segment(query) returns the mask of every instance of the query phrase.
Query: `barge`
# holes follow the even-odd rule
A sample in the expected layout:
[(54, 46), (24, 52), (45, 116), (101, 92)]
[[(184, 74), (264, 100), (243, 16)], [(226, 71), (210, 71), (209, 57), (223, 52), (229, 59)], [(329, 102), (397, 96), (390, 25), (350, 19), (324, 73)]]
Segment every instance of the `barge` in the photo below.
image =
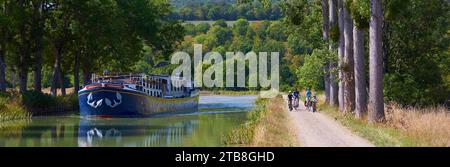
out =
[(162, 114), (183, 112), (190, 111), (194, 111), (198, 110), (199, 91), (195, 89), (191, 80), (180, 77), (173, 77), (166, 75), (128, 74), (130, 75), (98, 75), (92, 74), (91, 84), (84, 86), (78, 93), (80, 112), (81, 116), (119, 117), (147, 117)]

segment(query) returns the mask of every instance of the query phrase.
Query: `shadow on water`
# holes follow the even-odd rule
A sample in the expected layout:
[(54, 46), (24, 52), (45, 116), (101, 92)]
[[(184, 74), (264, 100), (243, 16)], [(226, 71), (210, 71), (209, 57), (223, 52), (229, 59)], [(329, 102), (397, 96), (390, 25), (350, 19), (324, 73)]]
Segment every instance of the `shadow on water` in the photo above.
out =
[(254, 105), (255, 96), (201, 96), (200, 101), (199, 110), (195, 112), (168, 115), (149, 118), (81, 118), (77, 115), (61, 116), (37, 117), (30, 120), (15, 121), (8, 124), (0, 124), (0, 146), (62, 146), (85, 147), (118, 146), (135, 147), (170, 146), (222, 146), (222, 136), (241, 124), (246, 120), (247, 113)]

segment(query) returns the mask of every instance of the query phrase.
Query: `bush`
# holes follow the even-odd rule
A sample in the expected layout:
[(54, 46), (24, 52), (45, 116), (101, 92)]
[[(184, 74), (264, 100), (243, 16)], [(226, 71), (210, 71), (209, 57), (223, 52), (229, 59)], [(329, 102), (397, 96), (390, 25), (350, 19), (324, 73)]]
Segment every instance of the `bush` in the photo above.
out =
[(39, 114), (57, 112), (73, 111), (78, 109), (78, 99), (76, 95), (60, 96), (53, 96), (39, 92), (33, 91), (28, 91), (22, 94), (22, 104), (28, 111), (32, 113)]
[(413, 75), (405, 74), (385, 74), (385, 79), (384, 94), (387, 102), (395, 102), (405, 106), (405, 105), (420, 106), (426, 106), (440, 104), (444, 103), (446, 99), (448, 94), (445, 92), (448, 92), (443, 85), (426, 84), (422, 84)]
[(28, 108), (47, 108), (51, 106), (53, 106), (57, 104), (55, 97), (54, 97), (50, 95), (35, 91), (28, 91), (22, 94), (22, 103)]

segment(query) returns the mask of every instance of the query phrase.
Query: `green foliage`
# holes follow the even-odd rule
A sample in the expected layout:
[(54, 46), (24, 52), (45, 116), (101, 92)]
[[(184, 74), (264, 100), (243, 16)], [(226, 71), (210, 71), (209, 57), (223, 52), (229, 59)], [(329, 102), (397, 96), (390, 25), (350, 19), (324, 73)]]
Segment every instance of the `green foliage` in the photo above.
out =
[(282, 15), (279, 3), (272, 3), (255, 1), (243, 3), (236, 3), (236, 4), (224, 2), (205, 2), (192, 2), (184, 4), (177, 5), (178, 7), (170, 16), (171, 19), (180, 20), (187, 20), (191, 21), (198, 20), (214, 20), (223, 19), (233, 21), (241, 18), (251, 20), (276, 20), (281, 19)]
[(206, 35), (206, 39), (204, 40), (204, 44), (206, 48), (211, 49), (225, 44), (231, 42), (232, 38), (232, 32), (229, 28), (215, 25), (210, 31), (208, 31)]
[(241, 19), (237, 20), (233, 27), (233, 32), (238, 35), (243, 36), (247, 34), (249, 27), (249, 22), (245, 19)]
[(305, 61), (304, 65), (299, 68), (297, 72), (298, 77), (300, 80), (300, 86), (303, 88), (319, 89), (321, 86), (323, 79), (323, 73), (324, 75), (323, 69), (325, 62), (327, 56), (328, 58), (329, 52), (325, 49), (320, 50), (316, 49), (316, 51), (315, 49), (311, 55), (309, 55), (305, 56)]
[(218, 26), (224, 28), (228, 27), (228, 25), (224, 19), (220, 19), (216, 21), (215, 21), (213, 25), (213, 27)]
[(355, 23), (356, 27), (357, 27), (361, 29), (365, 29), (369, 28), (370, 12), (370, 1), (368, 0), (347, 0), (346, 3), (348, 4), (346, 4), (356, 24)]
[(336, 43), (340, 42), (339, 41), (340, 35), (339, 26), (337, 25), (333, 26), (331, 26), (329, 32), (329, 37), (331, 41), (331, 42)]
[(22, 105), (26, 108), (28, 112), (36, 114), (44, 113), (49, 112), (61, 112), (74, 111), (78, 109), (78, 96), (74, 95), (60, 96), (51, 96), (51, 95), (40, 92), (34, 91), (27, 91), (22, 94), (21, 99), (21, 104), (17, 105)]
[(450, 89), (445, 78), (449, 76), (448, 53), (449, 40), (448, 35), (448, 27), (449, 3), (442, 0), (425, 1), (415, 0), (410, 0), (406, 3), (400, 0), (394, 0), (387, 2), (388, 7), (385, 13), (387, 29), (385, 31), (383, 43), (387, 46), (388, 59), (387, 72), (385, 79), (385, 85), (384, 90), (387, 101), (394, 101), (404, 105), (433, 105), (439, 103), (445, 103), (450, 93)]
[(291, 50), (292, 48), (292, 53), (296, 55), (305, 54), (310, 53), (311, 52), (311, 48), (308, 48), (307, 45), (307, 41), (304, 40), (304, 39), (297, 37), (299, 36), (293, 35), (292, 34), (287, 37), (288, 46)]
[(287, 36), (285, 32), (286, 30), (286, 26), (279, 21), (275, 21), (268, 27), (267, 31), (267, 35), (272, 39), (279, 41), (285, 41), (287, 38)]
[(52, 106), (54, 106), (57, 104), (55, 99), (57, 98), (48, 94), (44, 94), (40, 92), (34, 91), (28, 91), (22, 94), (22, 103), (28, 108), (44, 108)]
[(183, 25), (185, 33), (184, 35), (189, 35), (193, 36), (197, 34), (196, 26), (194, 24), (188, 23), (190, 24), (185, 24)]
[(206, 34), (209, 29), (210, 29), (210, 25), (207, 23), (201, 23), (197, 25), (196, 26), (196, 33), (201, 33)]
[(308, 14), (308, 1), (306, 0), (288, 0), (283, 6), (283, 11), (289, 24), (291, 24), (295, 26), (300, 25), (304, 23), (304, 19)]
[[(287, 66), (288, 65), (293, 64), (293, 62), (289, 62), (284, 59), (288, 52), (286, 41), (280, 41), (270, 38), (265, 38), (267, 30), (272, 23), (268, 21), (254, 22), (249, 23), (249, 22), (243, 19), (236, 23), (233, 27), (223, 27), (218, 25), (214, 26), (205, 34), (199, 34), (193, 37), (187, 35), (184, 40), (178, 47), (179, 50), (186, 51), (192, 55), (193, 55), (193, 48), (194, 44), (203, 44), (203, 54), (212, 51), (219, 52), (225, 59), (225, 52), (241, 52), (245, 54), (253, 50), (255, 53), (264, 52), (279, 52), (280, 58), (281, 71), (280, 76), (283, 83), (281, 84), (289, 84), (295, 82), (295, 77)], [(241, 90), (244, 88), (233, 87), (229, 89), (233, 90)], [(246, 74), (248, 77), (248, 62), (246, 65)], [(204, 64), (203, 69), (206, 69), (208, 66)], [(286, 36), (284, 32), (280, 35)], [(254, 90), (258, 90), (261, 88), (257, 88)]]
[(324, 41), (322, 39), (322, 25), (323, 23), (321, 6), (319, 1), (297, 0), (289, 0), (284, 3), (283, 8), (284, 13), (286, 17), (284, 21), (282, 26), (287, 28), (287, 34), (294, 35), (308, 42), (308, 47), (313, 49), (320, 48), (324, 45)]

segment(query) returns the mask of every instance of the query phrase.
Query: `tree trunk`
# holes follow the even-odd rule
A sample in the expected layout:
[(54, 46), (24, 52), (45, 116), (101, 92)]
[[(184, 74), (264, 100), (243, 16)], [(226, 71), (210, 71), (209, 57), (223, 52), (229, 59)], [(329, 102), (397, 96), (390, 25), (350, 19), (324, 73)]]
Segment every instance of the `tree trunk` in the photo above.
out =
[(42, 57), (42, 53), (40, 50), (37, 54), (36, 52), (35, 62), (36, 64), (34, 65), (33, 72), (34, 75), (33, 82), (34, 80), (33, 84), (34, 90), (40, 92), (42, 91)]
[(27, 91), (28, 72), (28, 68), (26, 66), (22, 65), (19, 69), (19, 92), (22, 93), (23, 93)]
[(64, 83), (64, 74), (61, 68), (61, 65), (59, 69), (60, 70), (58, 80), (59, 78), (59, 82), (61, 93), (61, 95), (64, 96), (66, 95), (66, 91)]
[(6, 90), (6, 68), (5, 55), (5, 51), (3, 50), (3, 46), (0, 46), (0, 91), (1, 91), (5, 92)]
[[(60, 48), (56, 47), (55, 48), (55, 58), (54, 67), (52, 75), (51, 93), (53, 96), (57, 96), (57, 92), (58, 82), (59, 81), (61, 85), (61, 81), (60, 77), (62, 77), (61, 72), (61, 52)], [(62, 84), (61, 87), (62, 89)]]
[(384, 120), (384, 107), (383, 86), (383, 82), (382, 47), (382, 24), (382, 7), (381, 0), (371, 0), (371, 4), (370, 8), (371, 12), (370, 20), (369, 51), (369, 60), (370, 58), (369, 67), (370, 84), (369, 87), (369, 122), (373, 123), (378, 122)]
[(75, 89), (74, 93), (77, 94), (79, 90), (79, 76), (80, 60), (80, 51), (76, 51), (75, 59), (74, 70), (74, 91)]
[(33, 87), (35, 91), (41, 92), (42, 88), (42, 67), (43, 59), (42, 61), (43, 50), (44, 22), (45, 22), (43, 16), (43, 4), (41, 4), (45, 2), (39, 1), (34, 1), (36, 2), (31, 2), (33, 3), (34, 11), (33, 18), (32, 16), (33, 22), (32, 34), (35, 43), (35, 47), (33, 48), (34, 60), (35, 64), (33, 66)]
[[(20, 43), (18, 48), (19, 50), (19, 62), (18, 66), (19, 74), (19, 93), (23, 93), (27, 91), (28, 76), (29, 65), (30, 61), (30, 56), (31, 43), (29, 37), (28, 39), (29, 35), (26, 33), (29, 31), (27, 27), (26, 23), (21, 23), (19, 27), (20, 34), (19, 37), (21, 42)], [(22, 0), (18, 3), (22, 9), (26, 9), (27, 2), (26, 2)]]
[(355, 116), (358, 118), (363, 118), (366, 113), (367, 109), (367, 98), (366, 100), (367, 95), (366, 90), (365, 67), (364, 35), (364, 30), (358, 29), (355, 25), (353, 29), (354, 43), (354, 59), (355, 65), (354, 69), (355, 79)]
[(26, 92), (27, 90), (28, 77), (29, 61), (29, 52), (27, 46), (28, 48), (28, 44), (21, 44), (26, 46), (20, 47), (22, 51), (21, 51), (20, 55), (19, 70), (19, 92), (22, 93)]
[(354, 73), (354, 69), (353, 46), (353, 20), (347, 8), (348, 7), (344, 7), (344, 30), (345, 42), (344, 65), (344, 80), (345, 84), (344, 89), (344, 112), (350, 112), (354, 111), (355, 105), (355, 92)]
[[(6, 31), (3, 31), (3, 34), (0, 34), (2, 38), (1, 39), (5, 41), (0, 41), (0, 91), (1, 91), (5, 92), (6, 90), (7, 85), (6, 78), (6, 71), (5, 52), (6, 40), (8, 35)], [(7, 8), (7, 1), (6, 2), (5, 0), (3, 4), (0, 4), (1, 5), (3, 6), (2, 10), (0, 10), (1, 14), (6, 15), (6, 16), (9, 15), (6, 8)]]
[[(337, 106), (338, 104), (338, 85), (336, 81), (336, 74), (332, 72), (336, 67), (334, 60), (331, 60), (329, 65), (330, 77), (330, 105), (333, 106)], [(329, 0), (329, 17), (330, 27), (336, 27), (338, 22), (337, 21), (336, 0)], [(337, 48), (337, 47), (334, 41), (330, 41), (329, 46), (330, 51), (334, 52)]]
[(338, 0), (339, 15), (338, 19), (339, 29), (339, 35), (340, 33), (339, 40), (339, 44), (338, 55), (339, 59), (338, 63), (339, 69), (339, 81), (338, 85), (339, 89), (338, 90), (338, 95), (339, 109), (342, 113), (344, 110), (344, 89), (345, 83), (343, 79), (343, 67), (344, 61), (345, 45), (344, 26), (344, 17), (343, 4), (343, 0)]
[(87, 70), (83, 70), (83, 73), (84, 85), (87, 85), (91, 83), (92, 75), (92, 73), (91, 72)]
[[(323, 25), (322, 30), (322, 37), (325, 43), (326, 42), (327, 42), (329, 38), (329, 19), (328, 4), (328, 0), (323, 0), (321, 1), (322, 7)], [(327, 63), (324, 67), (324, 75), (325, 93), (326, 99), (325, 101), (328, 105), (330, 101), (330, 73), (329, 64)]]
[(13, 91), (14, 90), (15, 91), (17, 85), (16, 82), (16, 72), (14, 68), (11, 68), (11, 72), (10, 77)]

